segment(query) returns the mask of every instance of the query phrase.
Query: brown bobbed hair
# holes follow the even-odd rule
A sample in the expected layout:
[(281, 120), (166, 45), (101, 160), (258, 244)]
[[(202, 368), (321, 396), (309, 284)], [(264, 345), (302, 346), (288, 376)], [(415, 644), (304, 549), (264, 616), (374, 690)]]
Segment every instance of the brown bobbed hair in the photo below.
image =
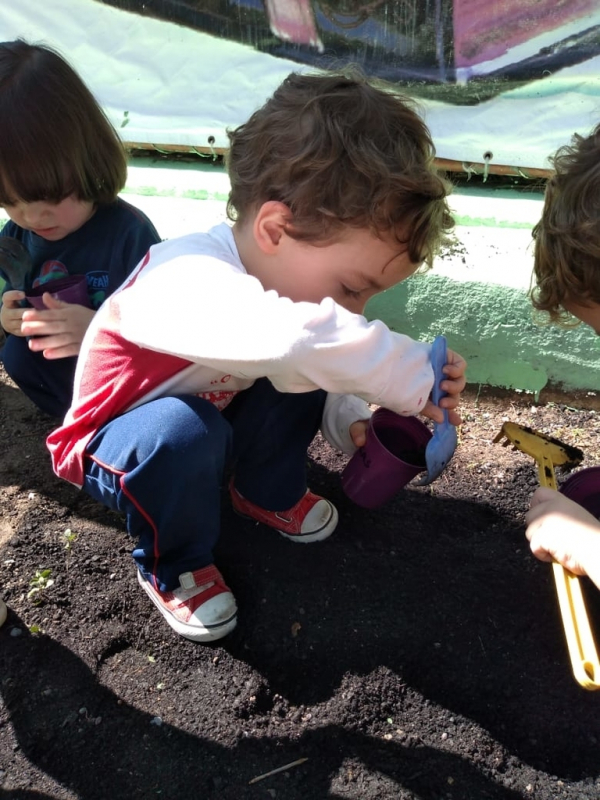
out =
[(537, 310), (547, 312), (553, 322), (572, 323), (572, 319), (562, 306), (563, 302), (570, 301), (579, 305), (600, 304), (600, 124), (587, 138), (575, 133), (570, 144), (560, 148), (551, 160), (555, 174), (547, 181), (542, 217), (533, 230), (534, 246), (534, 285), (531, 291), (532, 303)]
[(370, 229), (378, 235), (391, 232), (401, 244), (406, 246), (412, 263), (430, 265), (444, 235), (454, 224), (447, 203), (450, 185), (436, 170), (433, 163), (435, 152), (430, 132), (409, 99), (371, 85), (356, 68), (349, 71), (326, 75), (290, 74), (265, 104), (244, 124), (229, 132), (230, 148), (226, 159), (231, 183), (227, 211), (229, 218), (241, 224), (266, 201), (283, 202), (290, 209), (291, 219), (287, 232), (293, 238), (323, 245), (334, 239), (347, 227)]
[(103, 204), (112, 203), (125, 184), (127, 175), (127, 157), (120, 138), (90, 91), (75, 71), (56, 51), (46, 45), (30, 44), (21, 39), (0, 44), (0, 204), (10, 205), (16, 201), (33, 202), (40, 201), (59, 202), (73, 193), (80, 200)]

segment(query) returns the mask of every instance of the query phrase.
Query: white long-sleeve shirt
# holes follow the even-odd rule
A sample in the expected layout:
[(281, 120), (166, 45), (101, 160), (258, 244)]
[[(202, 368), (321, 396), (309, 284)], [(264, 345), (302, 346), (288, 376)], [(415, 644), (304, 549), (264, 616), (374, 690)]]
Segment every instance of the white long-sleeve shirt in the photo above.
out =
[(115, 294), (111, 295), (95, 315), (83, 341), (75, 377), (73, 403), (61, 427), (51, 433), (47, 440), (56, 474), (81, 487), (84, 479), (83, 458), (86, 446), (98, 430), (112, 418), (158, 397), (185, 394), (202, 395), (223, 409), (236, 392), (249, 388), (258, 378), (267, 377), (280, 392), (305, 392), (320, 388), (329, 392), (321, 430), (332, 444), (347, 453), (355, 451), (347, 429), (353, 421), (370, 416), (367, 403), (382, 405), (406, 416), (420, 413), (433, 386), (433, 372), (429, 360), (430, 346), (391, 331), (384, 323), (348, 311), (327, 297), (321, 303), (295, 302), (264, 289), (259, 281), (247, 273), (239, 257), (230, 225), (223, 223), (208, 231), (157, 243)]

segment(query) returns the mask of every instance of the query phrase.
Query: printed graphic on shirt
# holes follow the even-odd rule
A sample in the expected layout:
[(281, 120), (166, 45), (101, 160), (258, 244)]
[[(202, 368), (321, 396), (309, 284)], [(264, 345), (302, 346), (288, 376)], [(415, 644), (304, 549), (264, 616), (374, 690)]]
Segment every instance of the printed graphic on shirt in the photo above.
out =
[(87, 273), (88, 292), (93, 309), (99, 308), (109, 294), (109, 275), (107, 271), (96, 270)]
[(48, 260), (42, 265), (38, 277), (33, 280), (33, 287), (37, 287), (50, 281), (66, 277), (69, 273), (66, 267), (62, 262), (55, 260)]
[[(89, 296), (91, 307), (95, 310), (99, 308), (109, 294), (109, 275), (107, 271), (96, 270), (86, 274)], [(33, 287), (38, 287), (51, 281), (69, 276), (69, 272), (66, 266), (61, 262), (57, 260), (48, 260), (43, 264), (39, 275), (33, 282)]]
[(229, 404), (237, 393), (237, 391), (209, 391), (207, 392), (202, 392), (197, 394), (197, 396), (208, 401), (214, 405), (219, 411), (223, 411)]

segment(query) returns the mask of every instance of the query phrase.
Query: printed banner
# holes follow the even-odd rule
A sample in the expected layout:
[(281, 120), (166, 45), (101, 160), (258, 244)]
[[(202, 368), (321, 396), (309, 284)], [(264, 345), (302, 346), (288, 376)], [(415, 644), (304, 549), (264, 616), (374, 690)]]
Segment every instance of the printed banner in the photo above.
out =
[(0, 37), (5, 40), (19, 37), (52, 45), (68, 58), (91, 88), (125, 141), (141, 146), (222, 151), (227, 145), (226, 129), (244, 122), (290, 71), (328, 70), (353, 62), (368, 74), (416, 98), (431, 129), (439, 159), (472, 172), (511, 170), (529, 175), (548, 168), (547, 157), (577, 131), (585, 135), (600, 119), (600, 9), (596, 0), (327, 0), (57, 0), (41, 5), (38, 0), (21, 0), (0, 6)]

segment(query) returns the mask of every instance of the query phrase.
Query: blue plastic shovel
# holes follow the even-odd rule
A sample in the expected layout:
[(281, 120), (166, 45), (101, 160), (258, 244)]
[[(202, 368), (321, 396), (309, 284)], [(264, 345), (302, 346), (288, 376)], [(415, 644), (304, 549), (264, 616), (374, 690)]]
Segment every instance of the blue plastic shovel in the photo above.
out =
[(0, 277), (7, 281), (11, 288), (15, 290), (26, 291), (30, 288), (29, 282), (33, 268), (33, 265), (30, 254), (20, 241), (13, 237), (5, 236), (0, 236)]
[[(457, 434), (456, 427), (449, 422), (447, 409), (442, 409), (444, 418), (442, 423), (434, 423), (434, 430), (433, 435), (426, 447), (425, 456), (427, 473), (416, 485), (426, 485), (437, 479), (452, 458), (457, 445)], [(432, 392), (432, 400), (434, 404), (439, 405), (439, 401), (446, 393), (441, 390), (440, 383), (445, 377), (442, 371), (443, 366), (447, 363), (447, 345), (445, 336), (437, 336), (431, 346), (431, 362), (434, 373), (434, 382)]]

